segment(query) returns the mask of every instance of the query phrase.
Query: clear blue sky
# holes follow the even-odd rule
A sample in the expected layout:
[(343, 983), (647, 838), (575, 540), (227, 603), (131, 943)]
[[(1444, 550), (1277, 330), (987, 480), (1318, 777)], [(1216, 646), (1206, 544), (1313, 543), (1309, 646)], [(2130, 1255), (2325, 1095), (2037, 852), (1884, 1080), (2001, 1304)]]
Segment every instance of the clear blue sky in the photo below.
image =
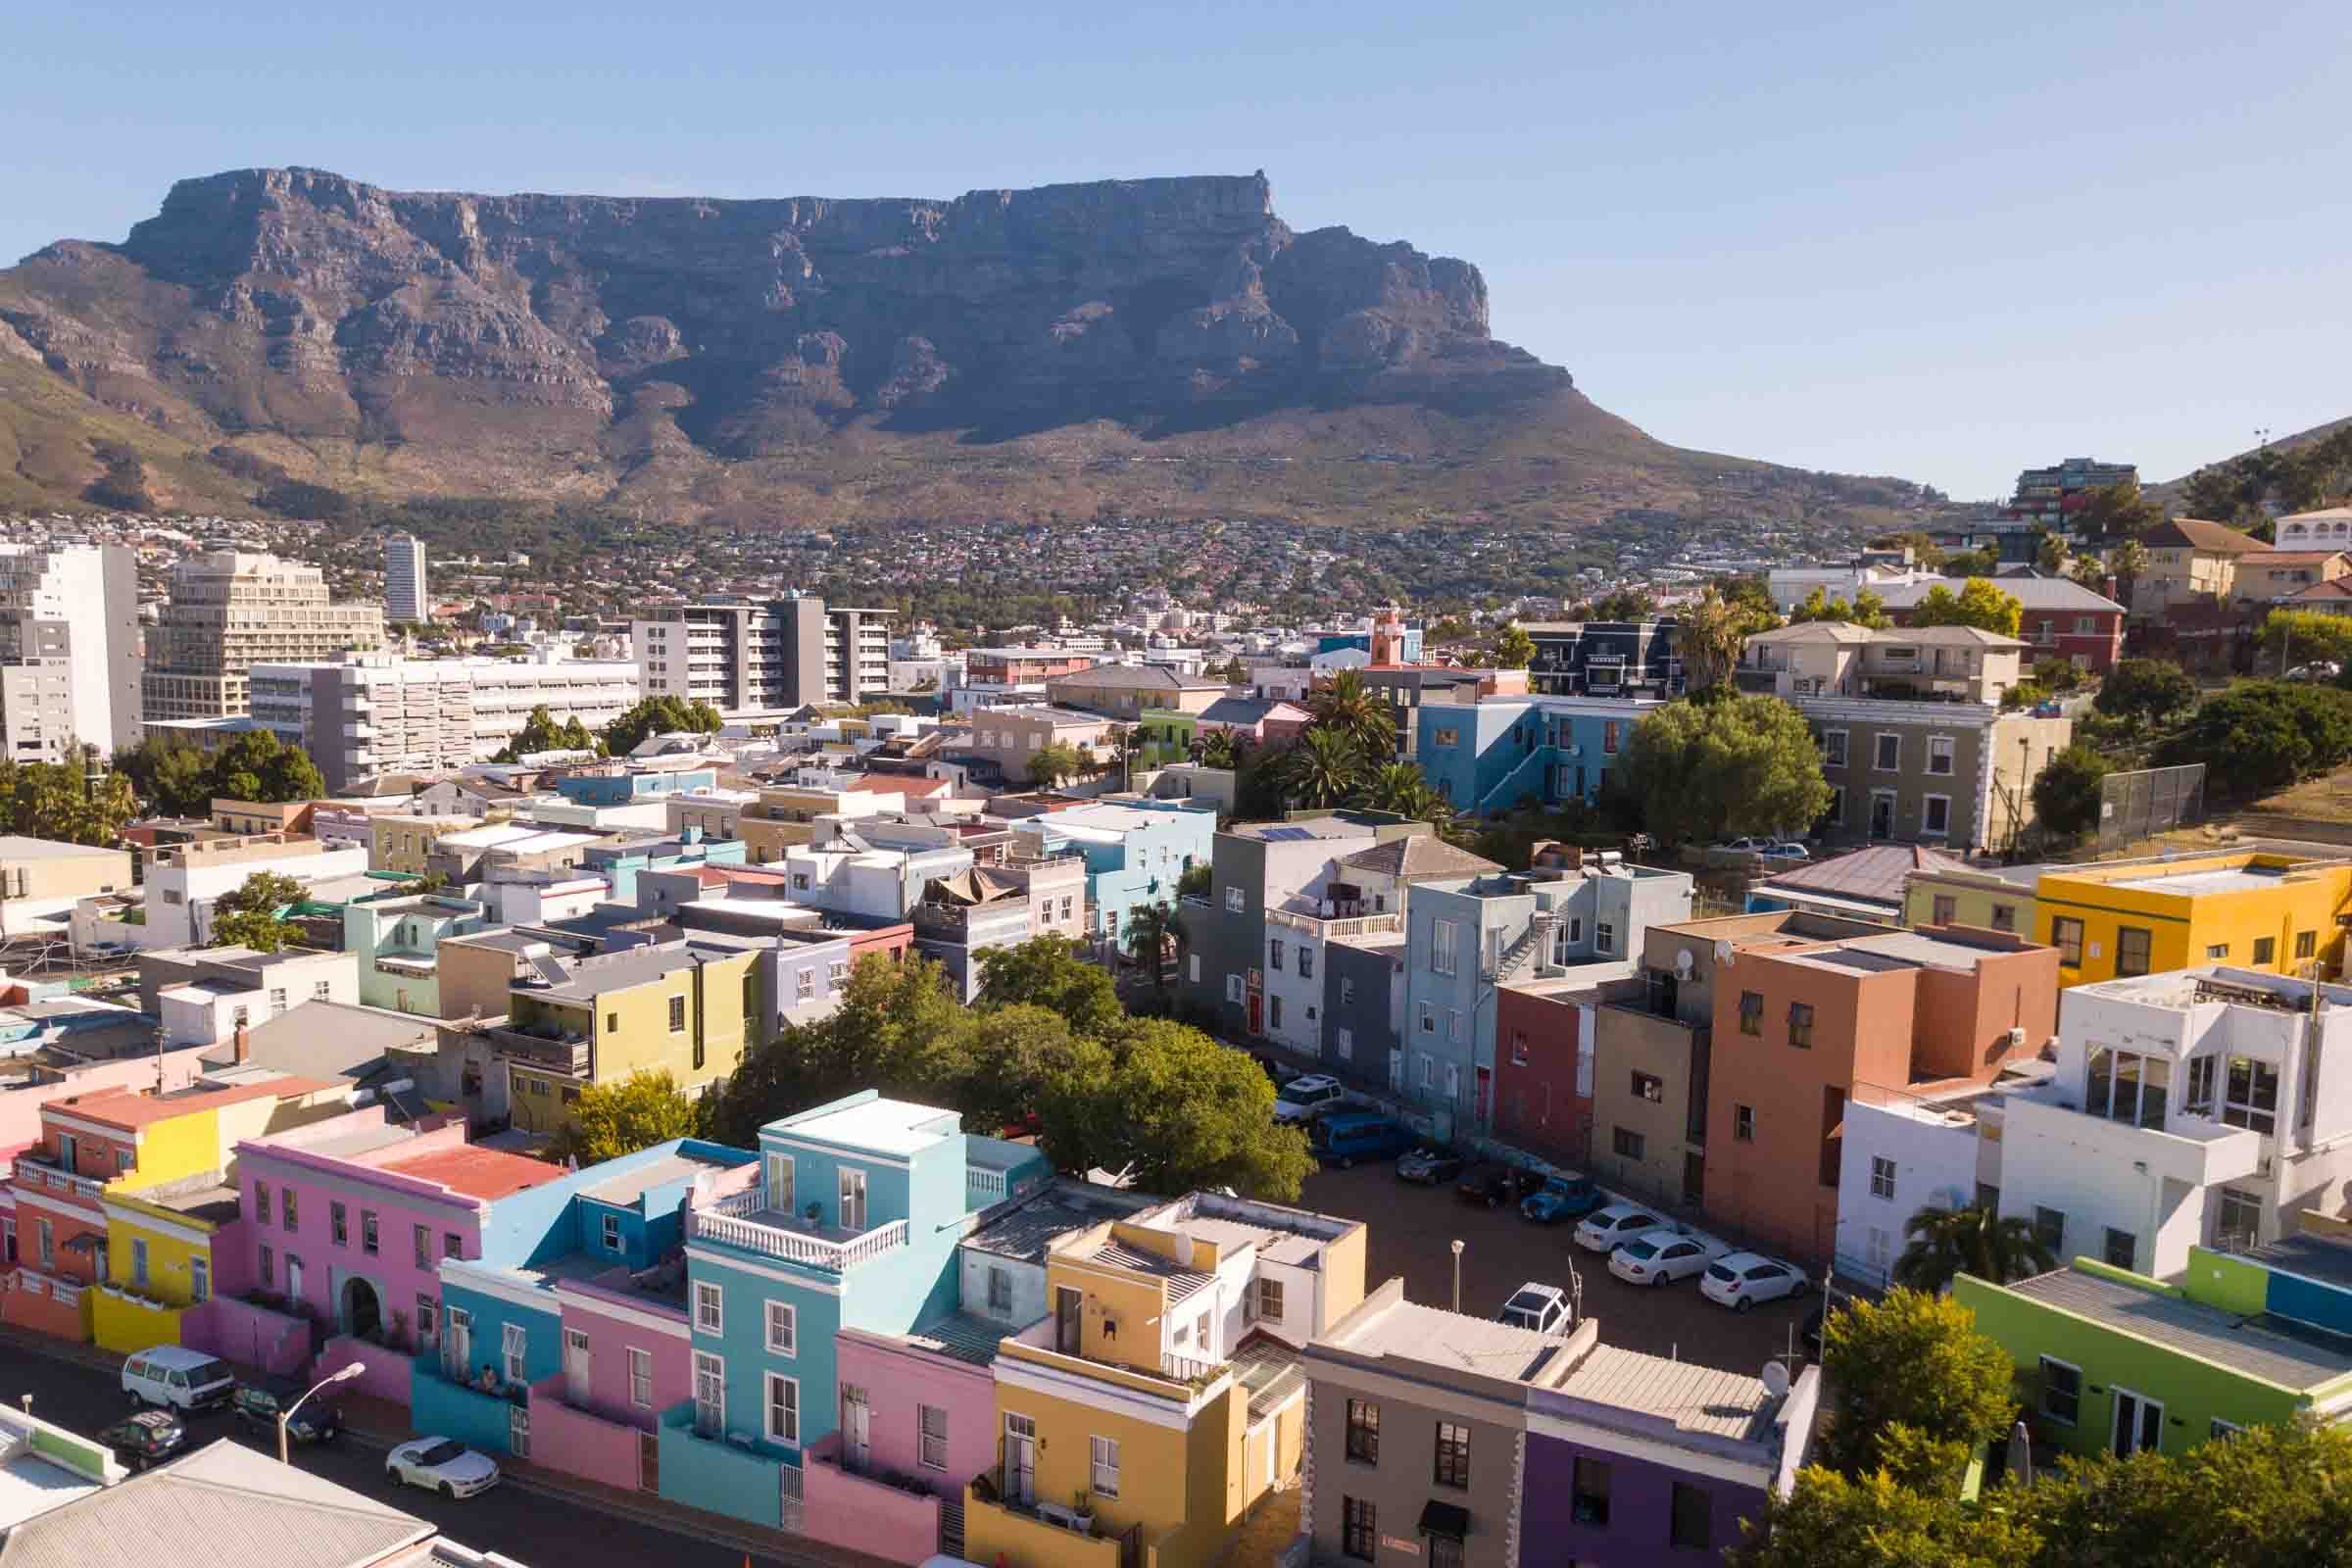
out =
[(734, 0), (666, 5), (172, 6), (23, 7), (10, 21), (0, 255), (19, 256), (60, 236), (118, 240), (176, 177), (249, 166), (310, 164), (397, 188), (722, 195), (936, 196), (1051, 181), (1266, 169), (1282, 215), (1298, 229), (1334, 223), (1478, 263), (1491, 285), (1495, 333), (1570, 369), (1592, 397), (1671, 442), (1823, 468), (1906, 475), (1971, 498), (2001, 492), (2021, 466), (2080, 455), (2133, 461), (2158, 479), (2249, 445), (2258, 425), (2283, 433), (2352, 413), (2352, 322), (2342, 279), (2352, 229), (2341, 186), (2352, 124), (2352, 20), (2341, 0), (2088, 6), (2077, 1), (1767, 5), (1736, 0), (1611, 6), (1327, 4), (748, 6)]

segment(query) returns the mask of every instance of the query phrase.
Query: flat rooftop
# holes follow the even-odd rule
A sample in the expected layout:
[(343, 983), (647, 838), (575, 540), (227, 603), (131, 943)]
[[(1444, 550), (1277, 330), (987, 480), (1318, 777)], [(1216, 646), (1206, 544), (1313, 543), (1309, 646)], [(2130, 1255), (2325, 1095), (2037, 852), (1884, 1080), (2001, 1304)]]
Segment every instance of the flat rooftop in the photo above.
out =
[(1569, 1351), (1565, 1339), (1408, 1301), (1399, 1301), (1324, 1342), (1356, 1355), (1419, 1361), (1508, 1381), (1552, 1386)]
[(2352, 1339), (2317, 1330), (2270, 1314), (2240, 1315), (2069, 1267), (2040, 1275), (2008, 1287), (2020, 1296), (2170, 1349), (2180, 1351), (2290, 1390), (2309, 1391), (2352, 1373)]
[[(1982, 958), (2022, 951), (2003, 945), (1979, 944), (1924, 932), (1891, 930), (1882, 935), (1843, 938), (1815, 952), (1787, 953), (1780, 956), (1791, 961), (1844, 969), (1880, 970), (1927, 966), (1973, 969)], [(1769, 951), (1769, 944), (1738, 943), (1742, 952), (1754, 948)]]
[(1757, 1377), (1740, 1372), (1721, 1370), (1608, 1346), (1594, 1345), (1556, 1389), (1564, 1396), (1672, 1419), (1679, 1431), (1756, 1443), (1773, 1433), (1780, 1404)]
[(679, 1150), (618, 1173), (598, 1184), (580, 1190), (582, 1196), (617, 1205), (635, 1204), (650, 1189), (674, 1183), (690, 1181), (703, 1170), (721, 1171), (732, 1167)]
[(1028, 1200), (993, 1218), (964, 1239), (961, 1246), (995, 1255), (1041, 1263), (1053, 1243), (1060, 1238), (1107, 1219), (1130, 1219), (1160, 1201), (1153, 1197), (1124, 1192), (1069, 1177), (1056, 1177)]
[(819, 1111), (780, 1124), (769, 1124), (780, 1136), (808, 1138), (881, 1154), (908, 1155), (957, 1135), (956, 1112), (887, 1098), (877, 1098), (838, 1108)]
[(2112, 881), (2107, 886), (2123, 890), (2147, 891), (2189, 896), (2245, 891), (2276, 886), (2288, 875), (2288, 867), (2243, 866), (2195, 871), (2165, 872), (2160, 870), (2146, 875)]
[(979, 1366), (987, 1366), (996, 1359), (1000, 1340), (1020, 1326), (996, 1322), (957, 1310), (930, 1319), (901, 1337), (907, 1345)]
[(376, 1168), (417, 1179), (436, 1182), (475, 1199), (491, 1200), (561, 1179), (566, 1174), (562, 1168), (534, 1158), (477, 1146), (466, 1146), (387, 1161)]

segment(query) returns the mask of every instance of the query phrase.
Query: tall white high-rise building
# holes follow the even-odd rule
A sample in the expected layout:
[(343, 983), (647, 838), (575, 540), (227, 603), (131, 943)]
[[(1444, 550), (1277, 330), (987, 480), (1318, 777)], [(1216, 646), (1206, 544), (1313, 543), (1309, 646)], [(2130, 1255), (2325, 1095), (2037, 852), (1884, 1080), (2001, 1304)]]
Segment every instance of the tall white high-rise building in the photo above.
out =
[(425, 546), (411, 534), (403, 533), (387, 537), (385, 544), (385, 614), (388, 621), (423, 623), (429, 619), (430, 607)]
[(49, 548), (0, 544), (0, 744), (12, 761), (63, 761), (76, 745), (95, 745), (103, 755), (137, 744), (141, 737), (140, 648), (134, 554), (126, 547), (74, 544)]
[(174, 567), (168, 601), (151, 641), (142, 679), (142, 719), (149, 722), (243, 715), (248, 711), (248, 670), (258, 662), (323, 659), (382, 648), (385, 617), (381, 606), (331, 601), (321, 569), (257, 553), (212, 551), (182, 560)]

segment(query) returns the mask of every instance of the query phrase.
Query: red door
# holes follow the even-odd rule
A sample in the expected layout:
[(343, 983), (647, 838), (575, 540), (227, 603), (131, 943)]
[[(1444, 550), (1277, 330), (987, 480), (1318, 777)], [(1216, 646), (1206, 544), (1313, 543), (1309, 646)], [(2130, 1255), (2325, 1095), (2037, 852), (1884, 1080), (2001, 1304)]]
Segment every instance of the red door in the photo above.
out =
[(1261, 1032), (1261, 1015), (1262, 1000), (1260, 994), (1252, 991), (1248, 998), (1248, 1030), (1250, 1035), (1255, 1036)]
[(1492, 1069), (1484, 1066), (1476, 1068), (1476, 1118), (1482, 1124), (1489, 1122), (1491, 1117)]

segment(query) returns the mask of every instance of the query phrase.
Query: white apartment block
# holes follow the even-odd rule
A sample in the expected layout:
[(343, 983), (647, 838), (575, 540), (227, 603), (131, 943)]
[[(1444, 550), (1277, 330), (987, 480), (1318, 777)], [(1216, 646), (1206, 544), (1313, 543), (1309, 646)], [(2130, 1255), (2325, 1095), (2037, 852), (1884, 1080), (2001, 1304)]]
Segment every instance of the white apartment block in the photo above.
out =
[(827, 606), (819, 599), (804, 597), (763, 603), (709, 603), (669, 608), (657, 617), (632, 621), (631, 644), (645, 694), (705, 702), (725, 713), (782, 710), (817, 703), (862, 703), (891, 689), (888, 611)]
[(425, 546), (407, 532), (388, 537), (385, 542), (385, 616), (390, 621), (423, 623), (431, 618)]
[(141, 739), (140, 663), (135, 555), (123, 546), (70, 545), (49, 548), (0, 545), (0, 748), (9, 760), (62, 762), (77, 745), (92, 745), (107, 756)]
[(459, 768), (495, 757), (521, 730), (534, 707), (545, 706), (558, 725), (576, 717), (592, 731), (607, 726), (640, 698), (637, 665), (625, 661), (505, 662), (487, 659), (416, 661), (376, 654), (336, 662), (260, 663), (251, 670), (252, 714), (284, 740), (308, 750), (331, 790), (342, 790), (357, 780), (392, 772), (431, 772)]
[(217, 550), (183, 560), (174, 567), (168, 601), (150, 642), (142, 683), (142, 718), (157, 721), (240, 715), (249, 712), (249, 671), (256, 664), (340, 658), (345, 652), (380, 650), (384, 641), (384, 612), (380, 605), (331, 602), (321, 569), (256, 553)]

